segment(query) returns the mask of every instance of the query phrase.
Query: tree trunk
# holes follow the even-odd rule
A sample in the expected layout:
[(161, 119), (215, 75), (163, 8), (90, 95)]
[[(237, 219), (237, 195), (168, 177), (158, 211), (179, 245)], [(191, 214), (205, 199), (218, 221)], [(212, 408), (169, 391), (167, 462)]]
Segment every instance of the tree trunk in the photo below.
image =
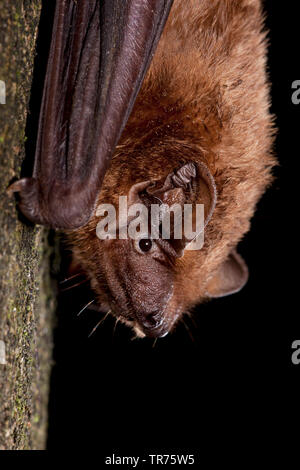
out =
[(10, 199), (6, 193), (6, 188), (13, 179), (19, 178), (24, 154), (26, 121), (28, 110), (33, 68), (37, 30), (42, 2), (38, 0), (0, 0), (0, 157), (0, 351), (0, 449), (45, 449), (47, 422), (48, 388), (52, 356), (52, 322), (55, 305), (49, 272), (51, 249), (48, 242), (48, 232), (42, 228), (32, 227), (23, 223), (19, 220), (14, 199)]

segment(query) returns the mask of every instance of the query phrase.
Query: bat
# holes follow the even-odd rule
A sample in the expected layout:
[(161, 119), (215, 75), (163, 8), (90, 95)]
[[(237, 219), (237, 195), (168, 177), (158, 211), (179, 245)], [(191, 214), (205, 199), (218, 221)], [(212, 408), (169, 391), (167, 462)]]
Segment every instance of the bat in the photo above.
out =
[[(185, 314), (205, 300), (229, 295), (240, 291), (248, 279), (248, 267), (236, 250), (237, 245), (247, 231), (258, 201), (272, 180), (272, 169), (276, 163), (272, 150), (275, 131), (269, 103), (269, 86), (266, 71), (266, 35), (261, 2), (257, 0), (164, 0), (120, 0), (82, 1), (58, 0), (41, 110), (33, 177), (21, 179), (11, 186), (10, 192), (19, 192), (21, 210), (30, 220), (63, 230), (72, 247), (74, 261), (85, 273), (95, 293), (98, 309), (111, 313), (133, 329), (138, 336), (162, 337), (172, 331)], [(169, 239), (156, 238), (141, 232), (140, 238), (99, 239), (97, 207), (104, 203), (119, 208), (119, 196), (127, 196), (129, 208), (139, 203), (150, 209), (154, 204), (162, 209), (176, 204), (183, 208), (187, 204), (204, 206), (204, 244), (200, 250), (188, 250), (193, 239), (185, 236), (175, 238), (174, 217), (171, 221), (171, 235)]]

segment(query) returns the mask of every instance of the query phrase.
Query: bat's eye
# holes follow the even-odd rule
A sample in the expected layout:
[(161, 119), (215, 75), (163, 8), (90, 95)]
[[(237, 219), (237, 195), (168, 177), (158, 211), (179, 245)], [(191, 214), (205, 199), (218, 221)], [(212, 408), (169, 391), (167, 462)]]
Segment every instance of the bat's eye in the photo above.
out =
[(143, 238), (138, 241), (138, 245), (140, 250), (145, 253), (149, 252), (152, 248), (152, 246), (153, 244), (151, 239)]
[(147, 238), (146, 235), (144, 238), (140, 238), (134, 241), (134, 246), (137, 252), (138, 252), (141, 254), (151, 253), (152, 252), (157, 250), (157, 246), (155, 242), (151, 238)]

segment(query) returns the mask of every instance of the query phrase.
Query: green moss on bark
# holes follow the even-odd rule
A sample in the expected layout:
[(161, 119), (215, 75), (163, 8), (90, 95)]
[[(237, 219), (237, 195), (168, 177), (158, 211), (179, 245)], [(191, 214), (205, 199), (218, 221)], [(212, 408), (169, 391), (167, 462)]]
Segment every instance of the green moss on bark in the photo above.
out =
[(6, 189), (12, 179), (20, 176), (21, 163), (24, 157), (25, 129), (32, 77), (36, 38), (41, 6), (41, 1), (0, 0), (0, 80), (4, 81), (6, 86), (6, 104), (0, 104), (0, 292), (0, 340), (5, 343), (6, 355), (6, 364), (0, 364), (0, 449), (40, 449), (45, 447), (47, 416), (48, 388), (51, 363), (52, 337), (52, 319), (54, 308), (54, 303), (49, 274), (49, 261), (51, 252), (47, 240), (47, 231), (42, 228), (24, 226), (19, 220), (14, 199), (10, 199), (6, 193)]

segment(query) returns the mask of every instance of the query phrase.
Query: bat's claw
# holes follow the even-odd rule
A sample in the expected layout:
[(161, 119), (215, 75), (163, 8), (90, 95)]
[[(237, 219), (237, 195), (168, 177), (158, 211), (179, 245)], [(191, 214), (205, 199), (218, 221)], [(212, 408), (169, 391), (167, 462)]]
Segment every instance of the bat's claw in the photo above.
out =
[(26, 191), (26, 187), (28, 184), (28, 180), (32, 179), (30, 178), (24, 178), (22, 179), (17, 181), (13, 183), (8, 187), (6, 191), (9, 196), (12, 197), (14, 193), (21, 192), (25, 189)]
[(31, 221), (38, 224), (44, 223), (43, 217), (41, 216), (40, 211), (38, 193), (38, 187), (37, 182), (35, 178), (23, 178), (11, 184), (7, 189), (7, 194), (11, 197), (14, 193), (18, 193), (19, 197), (19, 208), (24, 215)]

